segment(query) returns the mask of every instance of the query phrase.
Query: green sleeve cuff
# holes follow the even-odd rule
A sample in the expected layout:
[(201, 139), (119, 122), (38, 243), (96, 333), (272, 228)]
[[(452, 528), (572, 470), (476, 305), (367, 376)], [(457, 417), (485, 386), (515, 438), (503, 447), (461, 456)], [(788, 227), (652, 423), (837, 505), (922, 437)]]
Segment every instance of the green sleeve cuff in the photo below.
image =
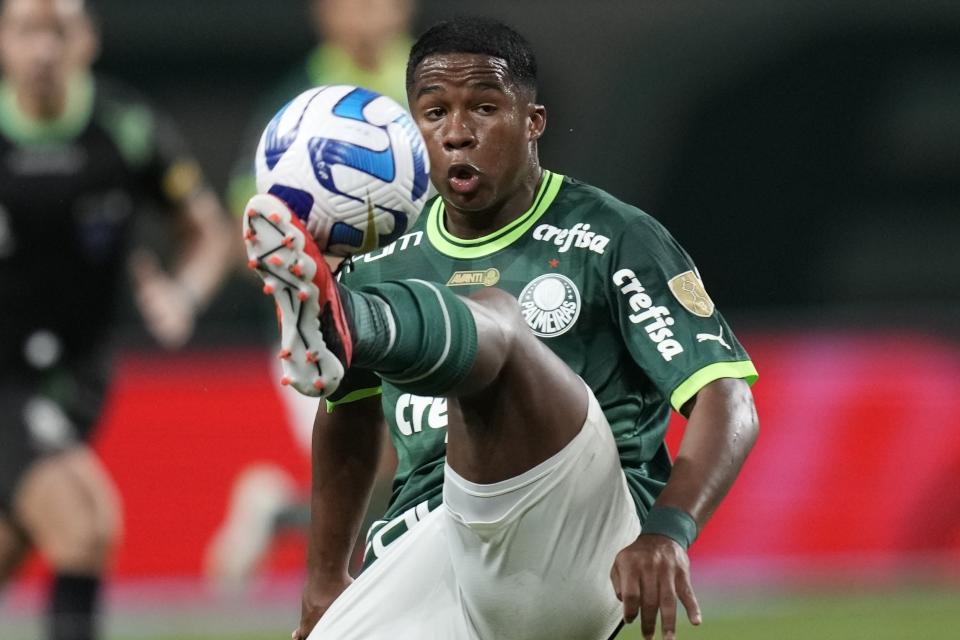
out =
[(744, 379), (750, 386), (757, 380), (758, 374), (752, 362), (748, 361), (724, 362), (715, 363), (702, 368), (690, 376), (677, 387), (671, 395), (670, 401), (673, 408), (677, 411), (700, 390), (709, 383), (722, 378), (731, 378)]
[(356, 390), (349, 393), (340, 399), (334, 401), (326, 400), (327, 414), (332, 413), (336, 406), (352, 403), (364, 399), (382, 394), (382, 386)]
[(642, 526), (641, 535), (648, 535), (653, 534), (666, 536), (674, 540), (686, 550), (697, 537), (698, 532), (696, 523), (688, 513), (674, 507), (654, 505)]

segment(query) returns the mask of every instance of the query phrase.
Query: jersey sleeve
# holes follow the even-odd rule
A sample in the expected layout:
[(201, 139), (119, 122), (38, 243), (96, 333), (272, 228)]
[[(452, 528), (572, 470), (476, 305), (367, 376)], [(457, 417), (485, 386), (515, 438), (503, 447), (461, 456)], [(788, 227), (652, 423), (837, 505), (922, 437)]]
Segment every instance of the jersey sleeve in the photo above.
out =
[(613, 318), (633, 359), (677, 411), (705, 385), (720, 378), (742, 378), (751, 384), (757, 379), (757, 372), (748, 355), (709, 296), (694, 262), (667, 231), (653, 218), (638, 211), (624, 225), (606, 262), (606, 293)]

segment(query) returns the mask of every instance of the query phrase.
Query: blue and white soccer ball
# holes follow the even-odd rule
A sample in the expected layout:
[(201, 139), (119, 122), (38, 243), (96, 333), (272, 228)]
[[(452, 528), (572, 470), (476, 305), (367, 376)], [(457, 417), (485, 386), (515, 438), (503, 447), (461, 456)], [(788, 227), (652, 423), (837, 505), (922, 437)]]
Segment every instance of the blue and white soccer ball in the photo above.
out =
[(429, 178), (429, 160), (422, 137), (408, 113), (392, 99), (363, 88), (340, 85), (316, 87), (300, 94), (277, 112), (262, 134), (256, 156), (256, 180), (258, 193), (270, 193), (284, 200), (315, 238), (327, 238), (327, 244), (319, 248), (328, 254), (344, 256), (362, 253), (387, 245), (403, 234), (416, 219), (428, 196)]

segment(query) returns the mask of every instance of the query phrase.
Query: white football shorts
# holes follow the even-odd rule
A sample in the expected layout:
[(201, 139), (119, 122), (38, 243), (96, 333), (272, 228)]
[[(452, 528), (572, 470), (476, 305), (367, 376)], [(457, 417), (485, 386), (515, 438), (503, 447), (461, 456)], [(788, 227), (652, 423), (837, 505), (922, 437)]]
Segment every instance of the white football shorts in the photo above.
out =
[(639, 535), (640, 523), (622, 471), (612, 432), (592, 392), (584, 428), (563, 450), (521, 475), (499, 483), (482, 485), (467, 481), (446, 466), (443, 504), (400, 538), (336, 600), (309, 636), (311, 640), (608, 640), (619, 627), (623, 612), (608, 575), (616, 555)]

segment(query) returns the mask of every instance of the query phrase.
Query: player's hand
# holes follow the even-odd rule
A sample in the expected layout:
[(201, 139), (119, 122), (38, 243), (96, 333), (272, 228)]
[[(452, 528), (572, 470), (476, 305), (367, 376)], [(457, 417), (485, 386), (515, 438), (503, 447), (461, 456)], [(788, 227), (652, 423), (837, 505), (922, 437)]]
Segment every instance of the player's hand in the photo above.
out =
[(302, 601), (301, 618), (299, 626), (292, 634), (292, 640), (305, 640), (317, 623), (333, 602), (354, 580), (347, 575), (329, 579), (318, 584), (308, 579), (302, 595)]
[(162, 346), (172, 349), (181, 347), (186, 343), (193, 331), (196, 317), (196, 302), (184, 286), (166, 273), (161, 267), (155, 255), (145, 250), (138, 250), (131, 254), (128, 265), (135, 287), (135, 300), (149, 331)]
[(624, 620), (629, 623), (636, 619), (639, 612), (641, 620), (641, 631), (645, 640), (651, 640), (654, 636), (658, 610), (661, 618), (661, 635), (664, 640), (674, 640), (676, 632), (677, 601), (682, 602), (692, 625), (699, 625), (701, 621), (700, 609), (690, 582), (688, 556), (681, 546), (666, 536), (652, 534), (646, 535), (641, 534), (636, 541), (618, 553), (611, 571), (611, 578), (617, 598), (623, 603)]

